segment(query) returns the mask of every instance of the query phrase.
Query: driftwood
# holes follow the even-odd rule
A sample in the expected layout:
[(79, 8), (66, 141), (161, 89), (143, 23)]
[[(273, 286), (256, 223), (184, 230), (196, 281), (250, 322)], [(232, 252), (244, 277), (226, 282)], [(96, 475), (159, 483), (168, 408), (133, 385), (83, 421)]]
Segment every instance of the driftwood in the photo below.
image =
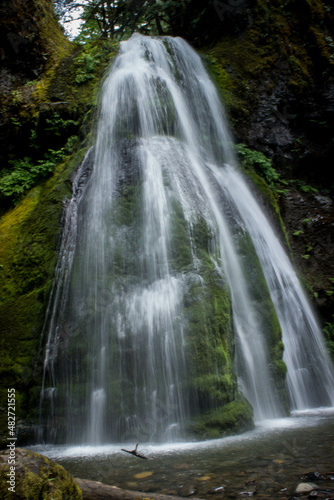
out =
[(135, 449), (130, 451), (131, 450), (122, 449), (120, 450), (126, 452), (135, 456), (142, 459), (147, 459), (152, 460), (152, 458), (149, 458), (141, 454), (137, 453), (138, 444), (137, 443)]
[[(74, 479), (82, 492), (83, 500), (134, 500), (138, 499), (155, 500), (185, 500), (182, 497), (172, 496), (154, 493), (148, 493), (126, 490), (113, 486), (108, 485), (98, 482), (76, 478)], [(192, 500), (198, 500), (193, 497)]]

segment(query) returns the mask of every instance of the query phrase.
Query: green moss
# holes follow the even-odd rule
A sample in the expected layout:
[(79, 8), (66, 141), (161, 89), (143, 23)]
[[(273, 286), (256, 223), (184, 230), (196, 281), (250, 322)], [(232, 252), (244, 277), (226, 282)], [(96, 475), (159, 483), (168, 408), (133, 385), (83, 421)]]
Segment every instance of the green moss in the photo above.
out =
[(230, 75), (225, 68), (226, 64), (226, 60), (224, 60), (224, 56), (215, 50), (212, 50), (206, 54), (206, 57), (204, 58), (204, 62), (209, 73), (212, 79), (220, 93), (223, 101), (227, 109), (238, 106), (238, 101), (235, 94), (235, 85), (233, 80)]
[(253, 418), (253, 411), (251, 406), (244, 398), (240, 398), (223, 406), (205, 413), (201, 416), (194, 419), (192, 421), (188, 426), (188, 431), (195, 435), (198, 438), (211, 439), (247, 431), (254, 427)]
[(191, 281), (184, 298), (184, 314), (186, 322), (187, 348), (187, 355), (191, 377), (190, 384), (197, 395), (200, 407), (204, 409), (211, 408), (232, 401), (235, 396), (237, 384), (233, 363), (234, 355), (234, 348), (233, 331), (231, 317), (231, 308), (229, 288), (226, 281), (215, 271), (214, 264), (208, 252), (212, 242), (212, 235), (204, 220), (200, 219), (192, 225), (193, 249), (197, 259), (197, 273)]
[(266, 64), (270, 64), (269, 60), (273, 58), (262, 46), (258, 47), (252, 38), (252, 33), (248, 32), (242, 37), (224, 37), (212, 48), (208, 49), (205, 53), (208, 71), (213, 79), (230, 115), (232, 126), (236, 126), (241, 133), (245, 127), (249, 130), (252, 108), (256, 103), (256, 92), (257, 86), (262, 78), (264, 69)]
[(175, 201), (172, 206), (171, 229), (171, 262), (174, 269), (178, 271), (184, 270), (192, 264), (192, 259), (191, 250), (189, 242), (189, 230), (180, 204)]
[[(15, 489), (15, 493), (18, 498), (24, 498), (28, 500), (35, 500), (40, 498), (44, 500), (58, 500), (69, 499), (78, 500), (82, 499), (82, 492), (72, 477), (62, 466), (42, 455), (17, 447), (16, 452), (15, 477), (16, 482)], [(8, 487), (6, 474), (8, 470), (3, 461), (0, 466), (0, 488), (1, 498), (5, 500), (9, 500), (13, 498), (13, 493), (8, 491)], [(6, 458), (6, 453), (3, 457)]]
[(237, 144), (236, 149), (238, 153), (240, 162), (240, 166), (269, 203), (275, 214), (280, 224), (281, 230), (288, 248), (290, 247), (286, 231), (281, 214), (279, 204), (280, 195), (286, 193), (287, 181), (283, 180), (276, 170), (272, 166), (272, 161), (261, 152), (253, 149), (248, 148), (243, 144)]
[(74, 166), (74, 161), (60, 165), (53, 176), (47, 181), (30, 191), (27, 197), (16, 207), (8, 212), (0, 221), (1, 240), (0, 261), (2, 265), (1, 283), (2, 291), (1, 299), (2, 303), (41, 287), (52, 277), (56, 256), (56, 241), (60, 228), (60, 220), (63, 198), (70, 194), (66, 182)]

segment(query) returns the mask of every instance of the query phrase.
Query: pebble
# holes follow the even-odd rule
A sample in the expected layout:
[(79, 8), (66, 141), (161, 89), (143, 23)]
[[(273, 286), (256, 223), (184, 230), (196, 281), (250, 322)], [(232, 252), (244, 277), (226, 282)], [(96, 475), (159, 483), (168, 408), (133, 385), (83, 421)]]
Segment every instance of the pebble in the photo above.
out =
[(133, 476), (134, 478), (139, 479), (143, 479), (149, 477), (153, 475), (153, 472), (151, 471), (145, 471), (147, 472), (138, 473)]
[(296, 494), (305, 494), (309, 493), (314, 490), (318, 489), (318, 486), (312, 483), (300, 483), (297, 487), (295, 491)]
[(224, 486), (221, 486), (213, 488), (208, 491), (209, 494), (216, 494), (223, 493), (225, 489)]

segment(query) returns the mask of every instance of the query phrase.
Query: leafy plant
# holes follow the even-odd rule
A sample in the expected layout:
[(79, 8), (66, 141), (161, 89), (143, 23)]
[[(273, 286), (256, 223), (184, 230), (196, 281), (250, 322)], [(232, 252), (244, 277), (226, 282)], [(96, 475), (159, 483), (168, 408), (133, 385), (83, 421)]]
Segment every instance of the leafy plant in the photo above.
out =
[(307, 193), (312, 192), (317, 193), (318, 191), (318, 189), (308, 185), (304, 184), (302, 185), (301, 185), (300, 189), (305, 192)]
[(61, 136), (72, 126), (77, 128), (78, 122), (75, 121), (70, 119), (64, 120), (58, 112), (57, 112), (53, 114), (51, 118), (46, 118), (46, 130), (51, 132), (57, 136)]
[(75, 80), (79, 85), (85, 83), (93, 78), (95, 70), (99, 63), (99, 56), (94, 56), (90, 54), (85, 54), (77, 59), (76, 63), (78, 67)]
[(302, 181), (297, 179), (292, 179), (288, 182), (291, 184), (292, 184), (298, 189), (306, 193), (317, 193), (319, 190), (316, 188), (312, 186), (306, 184)]
[(28, 190), (35, 184), (37, 180), (40, 180), (53, 171), (55, 167), (55, 163), (49, 160), (43, 162), (40, 160), (37, 164), (33, 164), (31, 159), (27, 157), (20, 160), (14, 160), (9, 162), (13, 167), (13, 171), (7, 170), (5, 171), (0, 180), (0, 194), (4, 197), (12, 197), (16, 203), (19, 199), (21, 194)]
[(330, 280), (331, 285), (329, 290), (326, 290), (326, 295), (328, 296), (332, 296), (334, 293), (334, 278), (328, 278), (329, 282)]
[(72, 151), (72, 149), (76, 140), (76, 136), (71, 136), (64, 147), (58, 150), (49, 149), (42, 160), (38, 160), (35, 164), (32, 159), (28, 157), (17, 160), (12, 160), (8, 163), (13, 167), (10, 169), (6, 169), (2, 171), (2, 175), (0, 179), (0, 196), (6, 198), (10, 198), (13, 200), (14, 204), (17, 203), (22, 195), (42, 180), (48, 177), (54, 170), (57, 164), (63, 161), (67, 154)]
[(273, 188), (275, 187), (275, 183), (282, 182), (279, 175), (276, 170), (272, 167), (272, 163), (270, 159), (265, 156), (262, 152), (255, 150), (249, 149), (243, 144), (237, 144), (236, 149), (241, 158), (242, 163), (245, 168), (250, 168), (255, 170), (264, 177), (270, 187)]
[(16, 106), (21, 104), (23, 102), (23, 98), (22, 93), (18, 90), (12, 90), (11, 92), (12, 100), (12, 104)]

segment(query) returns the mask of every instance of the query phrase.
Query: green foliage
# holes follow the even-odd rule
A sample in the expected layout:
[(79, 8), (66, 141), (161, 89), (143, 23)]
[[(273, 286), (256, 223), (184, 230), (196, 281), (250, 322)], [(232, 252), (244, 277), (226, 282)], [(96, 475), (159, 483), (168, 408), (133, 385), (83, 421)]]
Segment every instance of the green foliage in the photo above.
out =
[(332, 296), (334, 293), (334, 278), (328, 278), (328, 279), (330, 283), (330, 288), (326, 290), (326, 295), (328, 296)]
[(76, 84), (83, 85), (97, 77), (100, 77), (101, 69), (101, 64), (107, 61), (108, 63), (108, 54), (115, 52), (118, 47), (118, 43), (110, 41), (104, 41), (102, 44), (95, 41), (89, 43), (85, 43), (79, 56), (74, 59), (76, 69), (75, 80)]
[(38, 183), (48, 177), (54, 170), (57, 164), (61, 163), (72, 149), (73, 145), (77, 138), (72, 136), (64, 147), (56, 151), (51, 149), (49, 149), (45, 155), (43, 160), (38, 160), (35, 164), (29, 156), (19, 160), (12, 160), (8, 162), (12, 167), (12, 169), (6, 169), (2, 171), (2, 175), (0, 179), (0, 196), (6, 198), (11, 198), (16, 203), (20, 200), (21, 196)]
[(30, 158), (26, 157), (21, 160), (10, 161), (10, 163), (13, 167), (13, 171), (5, 171), (0, 180), (0, 194), (4, 197), (13, 197), (15, 201), (18, 201), (20, 195), (32, 187), (38, 180), (42, 179), (54, 170), (55, 164), (50, 161), (43, 162), (36, 165), (33, 164)]
[(304, 185), (301, 185), (300, 189), (305, 192), (307, 193), (312, 192), (317, 193), (318, 191), (318, 189), (312, 186), (307, 185), (303, 184)]
[(52, 117), (46, 118), (46, 131), (50, 131), (51, 132), (57, 136), (61, 137), (62, 136), (67, 132), (70, 127), (77, 127), (78, 123), (79, 122), (69, 119), (63, 119), (59, 113), (53, 113)]
[(238, 153), (241, 158), (241, 162), (246, 169), (253, 169), (265, 178), (266, 181), (271, 188), (276, 188), (277, 183), (281, 182), (279, 174), (276, 171), (272, 166), (272, 161), (265, 156), (262, 152), (255, 150), (249, 149), (243, 144), (237, 144), (236, 149)]
[[(107, 0), (87, 0), (82, 6), (83, 8), (80, 15), (82, 21), (81, 32), (75, 40), (81, 42), (98, 38), (120, 40), (125, 39), (137, 32), (147, 35), (181, 35), (181, 30), (191, 26), (191, 34), (195, 31), (200, 34), (201, 30), (200, 24), (208, 11), (207, 7), (194, 9), (191, 0), (151, 0), (144, 2), (138, 2), (123, 0), (116, 2), (111, 2)], [(71, 17), (71, 12), (78, 3), (74, 0), (54, 0), (59, 18), (63, 23)]]
[(288, 183), (297, 188), (306, 193), (318, 193), (319, 191), (316, 187), (305, 184), (305, 182), (301, 180), (297, 179), (292, 179), (288, 181), (290, 182)]
[(95, 70), (99, 63), (99, 58), (93, 56), (89, 54), (84, 54), (76, 60), (78, 67), (75, 81), (79, 84), (83, 84), (92, 79), (93, 79)]
[(11, 92), (12, 100), (12, 104), (15, 105), (20, 105), (23, 101), (23, 97), (22, 93), (18, 90), (12, 90)]
[(11, 117), (10, 120), (13, 126), (18, 128), (21, 127), (21, 123), (19, 119), (16, 117)]

